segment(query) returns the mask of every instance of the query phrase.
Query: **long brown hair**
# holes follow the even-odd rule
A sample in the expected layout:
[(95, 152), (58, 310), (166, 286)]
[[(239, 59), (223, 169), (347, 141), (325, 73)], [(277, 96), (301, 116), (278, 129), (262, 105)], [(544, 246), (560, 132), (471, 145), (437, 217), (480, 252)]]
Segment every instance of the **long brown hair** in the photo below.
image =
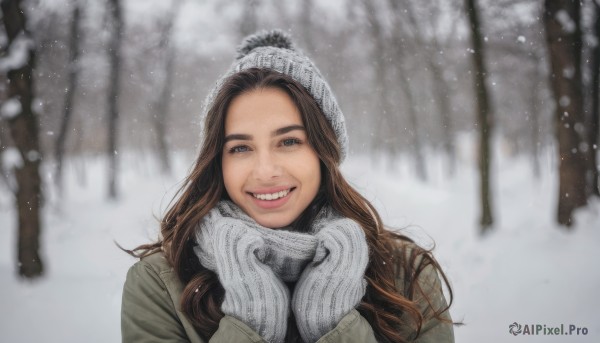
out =
[[(253, 68), (236, 73), (226, 79), (207, 113), (204, 130), (204, 139), (200, 153), (191, 172), (175, 197), (161, 223), (161, 240), (153, 244), (142, 245), (130, 252), (139, 258), (162, 250), (185, 287), (181, 299), (180, 307), (202, 337), (208, 340), (216, 331), (220, 320), (224, 315), (220, 308), (225, 293), (216, 274), (201, 265), (193, 251), (196, 224), (222, 199), (229, 199), (224, 187), (221, 166), (221, 156), (224, 144), (225, 119), (229, 105), (236, 96), (252, 90), (273, 87), (285, 91), (299, 109), (307, 134), (308, 140), (320, 158), (322, 181), (320, 190), (312, 203), (293, 224), (295, 230), (305, 231), (320, 208), (325, 205), (330, 206), (346, 217), (353, 219), (361, 225), (365, 232), (370, 251), (369, 262), (365, 275), (368, 285), (366, 293), (357, 309), (370, 323), (379, 341), (384, 342), (404, 342), (419, 334), (422, 323), (431, 316), (447, 322), (441, 315), (452, 304), (452, 292), (445, 275), (429, 251), (415, 247), (407, 257), (399, 247), (402, 242), (410, 241), (407, 237), (385, 229), (375, 208), (346, 182), (339, 169), (340, 149), (334, 131), (312, 96), (298, 83), (286, 75), (270, 70)], [(430, 309), (425, 316), (412, 299), (423, 298), (431, 305), (431, 300), (416, 281), (423, 270), (429, 265), (433, 266), (442, 276), (450, 295), (449, 306), (439, 309)], [(404, 291), (401, 295), (396, 289), (397, 265), (404, 271)], [(296, 332), (288, 330), (287, 340), (302, 341)], [(409, 322), (400, 319), (402, 315), (413, 319)], [(423, 261), (415, 266), (416, 259)]]

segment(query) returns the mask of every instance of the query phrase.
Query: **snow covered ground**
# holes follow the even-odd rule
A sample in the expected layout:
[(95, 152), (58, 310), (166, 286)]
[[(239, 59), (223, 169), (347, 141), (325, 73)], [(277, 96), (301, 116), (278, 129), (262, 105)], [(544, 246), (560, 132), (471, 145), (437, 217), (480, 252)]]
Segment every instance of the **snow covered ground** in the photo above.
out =
[[(455, 176), (450, 178), (443, 175), (440, 161), (432, 157), (429, 161), (430, 180), (426, 183), (415, 180), (408, 167), (410, 161), (404, 157), (393, 163), (382, 159), (378, 162), (366, 156), (354, 156), (344, 163), (343, 169), (348, 179), (376, 205), (387, 223), (395, 227), (406, 227), (406, 231), (424, 245), (436, 244), (435, 253), (451, 280), (455, 293), (455, 302), (451, 312), (455, 320), (461, 320), (467, 325), (455, 329), (457, 342), (600, 342), (600, 295), (600, 270), (596, 264), (600, 259), (600, 202), (596, 201), (577, 213), (576, 224), (569, 233), (554, 225), (557, 182), (550, 152), (542, 160), (542, 176), (534, 179), (528, 160), (520, 158), (501, 158), (495, 162), (494, 191), (495, 231), (484, 237), (478, 236), (477, 175), (472, 162), (472, 150), (462, 151)], [(44, 211), (43, 254), (46, 270), (46, 277), (33, 283), (18, 280), (14, 267), (16, 234), (12, 200), (3, 188), (0, 195), (0, 342), (120, 342), (120, 306), (121, 290), (127, 270), (135, 260), (116, 248), (114, 241), (128, 248), (153, 240), (158, 232), (156, 219), (166, 207), (179, 182), (191, 164), (193, 156), (181, 154), (177, 159), (175, 177), (159, 178), (155, 163), (150, 157), (141, 155), (122, 156), (121, 200), (107, 203), (103, 159), (94, 157), (69, 161), (66, 196), (61, 200), (51, 192)], [(508, 326), (514, 322), (523, 325), (569, 326), (586, 327), (587, 334), (578, 336), (510, 335)], [(83, 162), (87, 171), (85, 177), (81, 174)]]

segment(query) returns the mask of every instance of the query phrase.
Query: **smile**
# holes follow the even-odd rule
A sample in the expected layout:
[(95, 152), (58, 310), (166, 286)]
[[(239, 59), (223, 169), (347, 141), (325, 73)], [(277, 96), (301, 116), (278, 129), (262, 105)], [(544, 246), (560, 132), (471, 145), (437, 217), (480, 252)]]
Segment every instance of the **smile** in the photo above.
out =
[(288, 195), (292, 190), (292, 188), (289, 189), (285, 190), (283, 190), (278, 192), (262, 194), (255, 193), (251, 193), (254, 198), (261, 200), (265, 200), (270, 201), (279, 199), (284, 197)]

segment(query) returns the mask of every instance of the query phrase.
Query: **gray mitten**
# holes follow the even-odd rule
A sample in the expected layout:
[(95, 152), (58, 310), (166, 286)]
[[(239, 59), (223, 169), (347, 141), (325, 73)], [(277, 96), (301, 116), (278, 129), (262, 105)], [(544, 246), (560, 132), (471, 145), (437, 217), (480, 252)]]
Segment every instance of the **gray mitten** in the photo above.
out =
[[(198, 245), (195, 250), (204, 266), (216, 272), (225, 291), (225, 296), (221, 308), (224, 313), (238, 319), (246, 324), (255, 331), (268, 342), (283, 342), (285, 338), (289, 313), (289, 291), (287, 287), (274, 273), (268, 266), (261, 262), (265, 257), (265, 246), (263, 238), (245, 225), (241, 220), (222, 216), (216, 208), (203, 218), (202, 229), (197, 231), (196, 237)], [(214, 252), (214, 259), (203, 260), (202, 250)]]
[(296, 286), (292, 301), (292, 307), (300, 334), (305, 342), (310, 343), (315, 342), (337, 325), (341, 319), (359, 304), (365, 293), (367, 284), (364, 275), (368, 262), (368, 247), (363, 230), (357, 223), (347, 218), (333, 220), (323, 225), (316, 235), (318, 243), (315, 255), (312, 261), (304, 270)]

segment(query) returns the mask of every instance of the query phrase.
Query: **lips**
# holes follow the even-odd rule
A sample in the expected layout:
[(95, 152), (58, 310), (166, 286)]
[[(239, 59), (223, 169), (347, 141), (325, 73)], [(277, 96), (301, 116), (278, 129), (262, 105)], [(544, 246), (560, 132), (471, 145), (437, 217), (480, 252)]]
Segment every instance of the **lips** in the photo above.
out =
[(291, 187), (276, 187), (268, 189), (264, 189), (258, 190), (254, 192), (247, 192), (252, 198), (255, 205), (265, 210), (273, 210), (279, 208), (287, 203), (290, 198), (290, 194), (297, 188), (295, 187)]
[(270, 201), (279, 199), (284, 197), (287, 196), (292, 189), (290, 188), (291, 189), (287, 189), (276, 192), (268, 193), (250, 193), (257, 199)]

